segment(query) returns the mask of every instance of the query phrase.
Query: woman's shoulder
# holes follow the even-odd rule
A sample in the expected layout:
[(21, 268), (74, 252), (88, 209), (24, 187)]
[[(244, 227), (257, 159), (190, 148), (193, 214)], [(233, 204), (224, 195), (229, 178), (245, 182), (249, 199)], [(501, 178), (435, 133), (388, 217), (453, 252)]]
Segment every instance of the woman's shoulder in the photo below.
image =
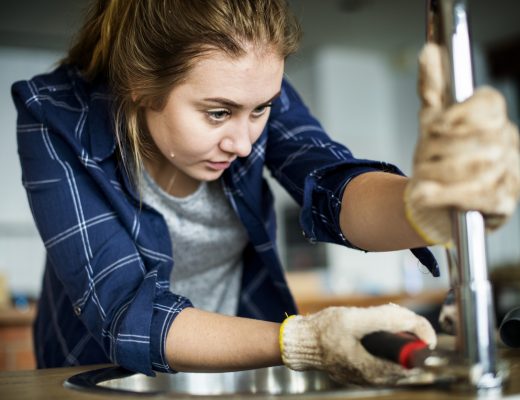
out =
[(91, 90), (91, 85), (82, 77), (80, 72), (74, 66), (66, 65), (61, 65), (52, 71), (34, 76), (30, 79), (17, 81), (11, 86), (13, 97), (18, 97), (27, 105), (34, 103), (40, 106), (46, 106), (74, 110), (81, 109), (87, 100)]
[(89, 82), (83, 78), (80, 72), (75, 66), (61, 65), (51, 72), (34, 76), (30, 79), (15, 82), (12, 87), (12, 95), (18, 114), (18, 125), (39, 124), (46, 127), (48, 131), (65, 139), (79, 149), (85, 149), (90, 152), (100, 142), (104, 148), (102, 152), (105, 157), (107, 150), (110, 155), (114, 146), (109, 115), (111, 98), (104, 84)]
[(53, 87), (62, 87), (66, 86), (71, 87), (71, 82), (74, 78), (74, 67), (67, 65), (61, 64), (51, 71), (42, 73), (34, 76), (26, 80), (19, 81), (14, 83), (14, 86), (23, 82), (30, 82), (36, 90), (40, 91), (49, 90)]
[(307, 106), (305, 105), (296, 89), (293, 86), (286, 76), (282, 81), (281, 89), (280, 94), (277, 99), (273, 103), (271, 114), (271, 119), (279, 117), (283, 115), (292, 115), (296, 113), (308, 112)]

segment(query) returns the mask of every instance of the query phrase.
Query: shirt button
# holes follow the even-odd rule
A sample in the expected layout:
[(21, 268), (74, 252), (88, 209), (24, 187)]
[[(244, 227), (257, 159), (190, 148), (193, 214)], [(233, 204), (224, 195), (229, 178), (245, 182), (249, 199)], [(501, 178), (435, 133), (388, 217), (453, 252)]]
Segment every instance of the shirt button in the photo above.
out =
[(312, 244), (315, 243), (315, 240), (311, 238), (308, 236), (307, 235), (304, 230), (303, 232), (302, 230), (302, 234), (305, 239), (310, 243)]
[(80, 316), (82, 311), (82, 310), (79, 306), (75, 306), (74, 308), (74, 312), (76, 316)]

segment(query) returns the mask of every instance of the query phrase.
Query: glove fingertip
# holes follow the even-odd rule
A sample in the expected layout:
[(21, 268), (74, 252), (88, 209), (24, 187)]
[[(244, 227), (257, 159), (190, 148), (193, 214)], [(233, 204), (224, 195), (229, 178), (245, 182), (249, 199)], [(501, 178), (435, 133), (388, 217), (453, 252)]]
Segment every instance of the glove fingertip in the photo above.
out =
[(422, 49), (419, 55), (419, 68), (420, 72), (419, 77), (419, 93), (424, 107), (441, 107), (442, 105), (443, 90), (445, 83), (442, 73), (442, 65), (440, 49), (438, 45), (431, 43), (427, 43)]
[(429, 321), (425, 317), (421, 317), (414, 331), (415, 334), (423, 341), (427, 344), (430, 349), (434, 349), (437, 344), (437, 335), (435, 331)]

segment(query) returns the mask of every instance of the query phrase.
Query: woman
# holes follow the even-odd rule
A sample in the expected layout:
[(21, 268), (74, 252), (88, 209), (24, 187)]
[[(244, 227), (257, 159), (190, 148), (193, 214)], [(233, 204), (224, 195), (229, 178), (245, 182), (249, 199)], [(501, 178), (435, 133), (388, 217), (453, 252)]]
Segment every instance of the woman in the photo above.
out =
[[(284, 317), (296, 312), (275, 248), (275, 225), (271, 193), (261, 175), (265, 165), (301, 206), (302, 229), (308, 238), (376, 251), (409, 248), (437, 275), (439, 270), (430, 252), (420, 246), (448, 241), (448, 206), (469, 207), (443, 198), (448, 183), (457, 190), (457, 183), (422, 172), (423, 161), (447, 166), (453, 156), (441, 146), (433, 158), (418, 147), (415, 173), (410, 181), (387, 163), (356, 159), (345, 147), (330, 140), (283, 76), (284, 59), (296, 50), (301, 31), (284, 0), (166, 1), (97, 0), (67, 57), (55, 71), (13, 85), (13, 97), (18, 110), (18, 142), (24, 182), (36, 223), (47, 250), (47, 262), (35, 330), (35, 345), (39, 367), (111, 362), (149, 375), (156, 371), (223, 371), (283, 364), (295, 369), (315, 368), (325, 370), (338, 381), (389, 383), (406, 374), (403, 369), (366, 354), (358, 340), (373, 330), (412, 331), (433, 347), (436, 335), (426, 320), (394, 304), (367, 309), (331, 308), (310, 316)], [(454, 124), (470, 126), (474, 104), (443, 111), (435, 74), (439, 67), (425, 64), (424, 83), (434, 87), (424, 91), (423, 146), (432, 135), (438, 143), (451, 139), (448, 128)], [(504, 219), (513, 211), (518, 189), (517, 171), (502, 175), (500, 190), (513, 181), (513, 190), (490, 191), (497, 179), (478, 186), (491, 206), (467, 202), (470, 207)], [(495, 119), (506, 121), (502, 100), (493, 91), (492, 104), (499, 104)], [(510, 159), (499, 157), (500, 166), (517, 164), (517, 147)], [(432, 232), (424, 221), (433, 215), (438, 223)], [(512, 134), (501, 125), (495, 128), (509, 140)], [(424, 184), (440, 200), (436, 203), (423, 189)], [(509, 208), (497, 207), (495, 200), (508, 200)], [(472, 171), (461, 172), (457, 178), (468, 179)], [(435, 50), (425, 53), (427, 61), (435, 58)], [(502, 156), (512, 147), (498, 146)], [(452, 124), (448, 119), (456, 112), (459, 118)]]

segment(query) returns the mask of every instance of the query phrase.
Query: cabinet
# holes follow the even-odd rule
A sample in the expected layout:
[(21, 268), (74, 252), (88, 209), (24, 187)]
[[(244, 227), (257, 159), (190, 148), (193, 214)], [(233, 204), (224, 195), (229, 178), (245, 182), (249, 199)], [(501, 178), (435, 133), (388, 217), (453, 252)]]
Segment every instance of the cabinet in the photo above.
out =
[(33, 352), (32, 329), (32, 325), (35, 315), (35, 309), (33, 305), (28, 308), (23, 310), (19, 310), (14, 308), (0, 308), (0, 371), (5, 370), (21, 370), (34, 369), (36, 364)]

